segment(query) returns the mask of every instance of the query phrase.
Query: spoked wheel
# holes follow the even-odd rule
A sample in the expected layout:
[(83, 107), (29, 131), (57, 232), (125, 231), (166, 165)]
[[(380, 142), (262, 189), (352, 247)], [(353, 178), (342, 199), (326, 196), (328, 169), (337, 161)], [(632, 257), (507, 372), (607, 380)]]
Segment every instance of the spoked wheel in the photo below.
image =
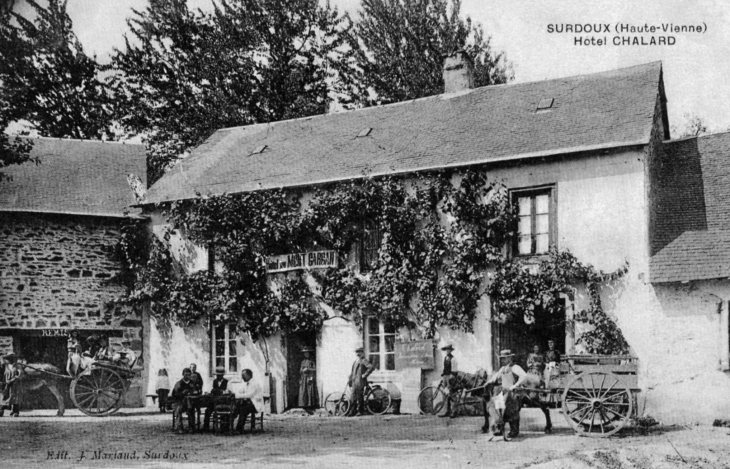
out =
[(329, 415), (334, 416), (342, 416), (346, 415), (349, 409), (349, 401), (345, 395), (341, 392), (333, 392), (328, 395), (325, 400), (324, 406)]
[(365, 406), (370, 413), (376, 415), (384, 414), (390, 407), (391, 403), (391, 397), (388, 390), (379, 386), (374, 386), (369, 391), (365, 397)]
[(436, 386), (428, 386), (419, 393), (418, 400), (418, 406), (421, 412), (421, 413), (429, 415), (437, 415), (445, 405), (447, 397), (444, 391), (440, 388)]
[(633, 402), (631, 391), (619, 377), (613, 373), (595, 372), (587, 372), (575, 376), (567, 385), (562, 396), (562, 410), (567, 421), (574, 430), (579, 434), (592, 437), (605, 437), (615, 434), (628, 423), (633, 411)]
[(122, 405), (127, 388), (126, 382), (119, 374), (112, 370), (103, 368), (94, 368), (87, 374), (79, 375), (71, 382), (70, 391), (71, 398), (76, 407), (87, 415), (94, 416), (108, 415), (117, 411)]

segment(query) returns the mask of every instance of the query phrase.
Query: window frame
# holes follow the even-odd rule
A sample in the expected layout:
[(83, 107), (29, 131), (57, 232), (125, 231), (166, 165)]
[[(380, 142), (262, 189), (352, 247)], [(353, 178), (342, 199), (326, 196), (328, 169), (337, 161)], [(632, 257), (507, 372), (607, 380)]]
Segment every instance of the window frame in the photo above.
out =
[[(229, 323), (213, 323), (211, 326), (211, 331), (210, 335), (211, 341), (210, 355), (211, 359), (210, 376), (214, 378), (219, 357), (217, 350), (217, 345), (220, 340), (224, 343), (224, 351), (223, 358), (226, 371), (225, 375), (230, 376), (238, 375), (240, 371), (239, 355), (238, 354), (240, 343), (240, 336), (235, 330), (235, 324)], [(219, 327), (223, 327), (224, 335), (224, 339), (219, 339), (215, 330)], [(230, 345), (233, 340), (236, 344), (236, 348), (235, 355), (231, 353)], [(235, 369), (231, 370), (231, 363), (235, 363)], [(233, 328), (233, 338), (231, 333)]]
[[(384, 373), (396, 373), (395, 360), (395, 343), (397, 335), (397, 330), (394, 326), (391, 333), (385, 330), (385, 323), (372, 316), (368, 316), (364, 318), (363, 330), (365, 358), (372, 364), (375, 365), (370, 357), (378, 355), (378, 365), (375, 372)], [(370, 348), (370, 338), (375, 336), (370, 334), (370, 327), (371, 321), (378, 321), (378, 353), (371, 353)], [(387, 366), (387, 356), (393, 356), (392, 369), (384, 369), (379, 365), (384, 364)], [(391, 351), (386, 351), (386, 337), (393, 337), (393, 346)]]
[[(379, 222), (373, 218), (364, 218), (360, 224), (360, 231), (361, 233), (359, 245), (359, 264), (360, 272), (368, 272), (375, 268), (379, 254), (379, 251), (382, 244), (382, 231)], [(372, 237), (366, 234), (369, 230), (375, 233), (376, 242), (371, 246), (367, 246), (368, 241), (372, 241)], [(370, 257), (369, 261), (365, 258)]]
[[(511, 246), (512, 256), (524, 258), (546, 256), (549, 250), (557, 245), (557, 189), (555, 184), (546, 184), (542, 185), (515, 189), (510, 189), (510, 195), (513, 205), (516, 209), (515, 232)], [(537, 248), (535, 239), (536, 223), (536, 197), (544, 194), (548, 194), (548, 251), (542, 252), (535, 252)], [(531, 201), (530, 217), (531, 219), (531, 246), (530, 253), (519, 253), (519, 242), (520, 238), (519, 229), (519, 198), (530, 197)]]

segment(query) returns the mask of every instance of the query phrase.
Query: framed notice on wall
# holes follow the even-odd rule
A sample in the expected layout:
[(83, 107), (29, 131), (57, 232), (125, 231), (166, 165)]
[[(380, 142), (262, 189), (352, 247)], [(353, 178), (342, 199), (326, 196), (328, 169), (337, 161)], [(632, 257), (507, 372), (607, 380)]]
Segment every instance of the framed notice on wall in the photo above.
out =
[(421, 341), (395, 342), (395, 366), (398, 371), (406, 368), (417, 368), (429, 370), (435, 368), (434, 349), (434, 345), (432, 340), (425, 340)]

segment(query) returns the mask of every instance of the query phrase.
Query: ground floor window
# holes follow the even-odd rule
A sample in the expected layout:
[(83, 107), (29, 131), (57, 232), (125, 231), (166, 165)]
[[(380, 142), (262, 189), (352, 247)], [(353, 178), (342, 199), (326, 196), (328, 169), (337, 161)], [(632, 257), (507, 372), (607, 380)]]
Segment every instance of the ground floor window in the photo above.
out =
[(212, 351), (212, 359), (213, 369), (210, 374), (213, 374), (216, 367), (223, 366), (227, 374), (234, 374), (238, 372), (237, 346), (238, 336), (235, 325), (229, 324), (216, 324), (213, 328), (213, 335), (212, 340), (213, 344)]
[(389, 326), (382, 322), (374, 318), (366, 318), (365, 330), (366, 358), (378, 369), (382, 371), (395, 371), (395, 342), (396, 332), (395, 327)]

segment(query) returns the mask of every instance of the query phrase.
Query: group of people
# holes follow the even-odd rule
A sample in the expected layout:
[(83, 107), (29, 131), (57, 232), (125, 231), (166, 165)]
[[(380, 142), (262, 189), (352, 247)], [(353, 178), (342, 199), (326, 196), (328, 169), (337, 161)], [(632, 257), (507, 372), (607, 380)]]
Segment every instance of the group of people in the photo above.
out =
[[(263, 411), (263, 389), (259, 382), (254, 379), (253, 372), (249, 369), (242, 370), (241, 375), (243, 383), (239, 390), (234, 392), (228, 388), (229, 381), (225, 377), (225, 368), (218, 366), (215, 370), (216, 377), (208, 394), (211, 398), (206, 406), (202, 431), (209, 431), (211, 418), (214, 411), (216, 397), (227, 396), (235, 398), (235, 409), (233, 419), (228, 424), (233, 426), (233, 420), (237, 419), (235, 430), (242, 433), (249, 414), (251, 418), (251, 431), (255, 430), (256, 415)], [(182, 378), (175, 384), (170, 394), (169, 381), (166, 368), (158, 371), (157, 391), (160, 411), (164, 413), (169, 405), (172, 409), (175, 426), (174, 431), (181, 433), (185, 432), (183, 424), (183, 413), (187, 413), (189, 433), (196, 431), (196, 415), (199, 405), (194, 398), (204, 396), (203, 390), (204, 384), (202, 376), (198, 373), (196, 364), (192, 363), (189, 368), (184, 368), (182, 372)]]
[(69, 375), (74, 376), (88, 369), (93, 362), (98, 361), (106, 361), (110, 362), (114, 365), (130, 368), (134, 366), (138, 359), (136, 353), (130, 348), (131, 344), (131, 340), (126, 337), (122, 339), (118, 348), (114, 351), (110, 349), (109, 338), (103, 335), (92, 335), (81, 341), (78, 330), (72, 330), (69, 334), (67, 342), (67, 353), (68, 351), (66, 370)]
[[(500, 368), (487, 379), (487, 384), (500, 385), (499, 392), (490, 397), (488, 417), (491, 425), (483, 427), (483, 432), (495, 435), (503, 435), (507, 424), (511, 428), (505, 438), (515, 438), (519, 433), (520, 418), (519, 414), (526, 398), (544, 408), (545, 404), (540, 403), (541, 396), (536, 392), (513, 392), (518, 388), (522, 387), (532, 389), (545, 387), (551, 379), (559, 375), (559, 367), (561, 359), (561, 353), (556, 349), (554, 340), (548, 340), (548, 352), (541, 353), (539, 345), (535, 344), (533, 348), (533, 353), (529, 354), (526, 361), (527, 371), (514, 361), (515, 355), (508, 349), (502, 350), (499, 355), (500, 361)], [(453, 345), (447, 345), (441, 348), (445, 352), (443, 365), (442, 382), (446, 389), (450, 390), (453, 378), (456, 373), (456, 363), (453, 353)], [(453, 416), (450, 406), (452, 399), (446, 398), (446, 411), (441, 417)], [(546, 412), (546, 424), (545, 431), (549, 433), (552, 427), (549, 416)]]

